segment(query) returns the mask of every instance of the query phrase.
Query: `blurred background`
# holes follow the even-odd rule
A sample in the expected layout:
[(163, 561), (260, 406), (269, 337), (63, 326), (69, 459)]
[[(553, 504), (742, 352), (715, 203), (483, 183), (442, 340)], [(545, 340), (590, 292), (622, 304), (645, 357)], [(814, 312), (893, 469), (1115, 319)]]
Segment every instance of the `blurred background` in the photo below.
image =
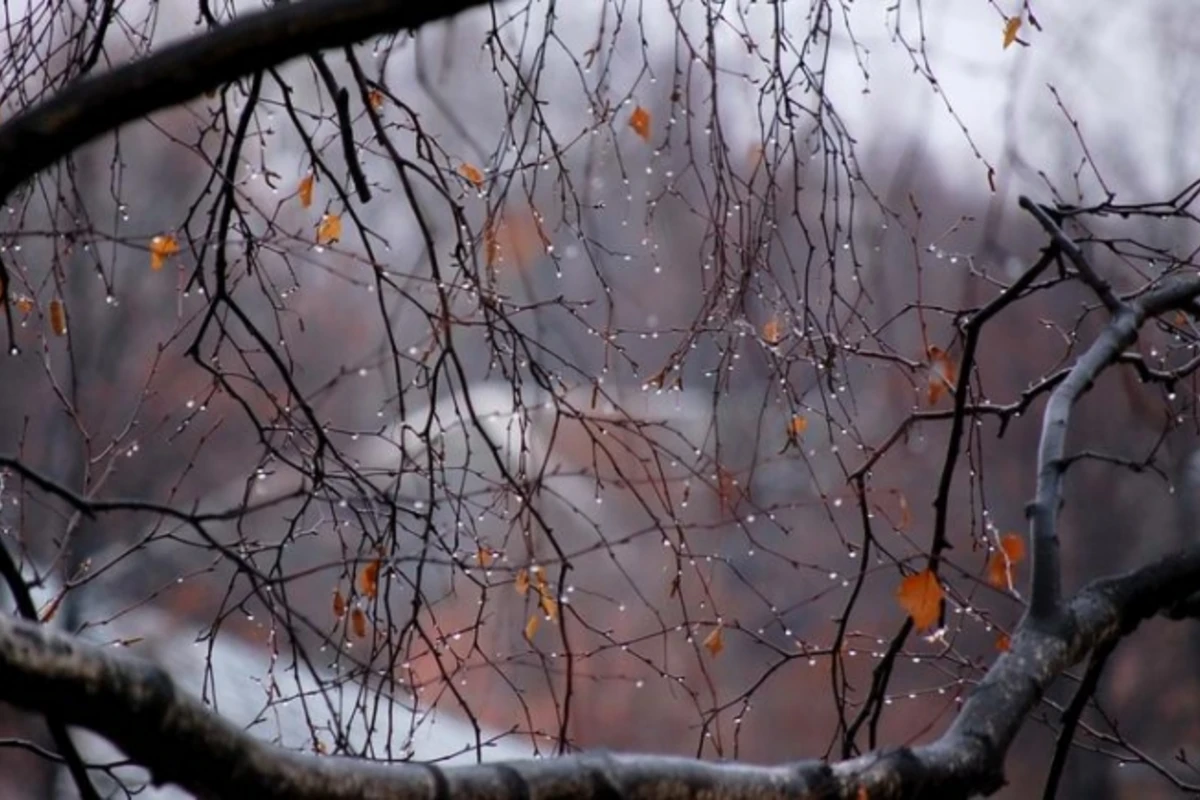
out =
[[(1105, 317), (1085, 288), (1055, 270), (983, 327), (962, 438), (946, 493), (945, 616), (932, 631), (905, 633), (896, 587), (929, 554), (953, 417), (952, 374), (963, 350), (962, 322), (1036, 261), (1047, 237), (1016, 201), (1125, 206), (1077, 231), (1098, 271), (1122, 293), (1190, 265), (1198, 230), (1182, 201), (1200, 166), (1194, 146), (1196, 10), (1179, 3), (1057, 7), (1011, 3), (528, 2), (519, 0), (270, 70), (125, 128), (71, 156), (10, 200), (0, 236), (14, 352), (0, 361), (0, 452), (26, 469), (0, 469), (0, 536), (38, 596), (42, 618), (151, 658), (191, 651), (195, 690), (212, 700), (230, 683), (267, 711), (323, 697), (324, 717), (268, 712), (265, 735), (296, 747), (393, 759), (526, 752), (544, 755), (595, 747), (775, 762), (936, 738), (1022, 614), (1026, 563), (1013, 563), (1010, 587), (987, 572), (1003, 534), (1023, 532), (1045, 392), (1099, 332)], [(1174, 467), (1196, 445), (1193, 380), (1160, 382), (1131, 362), (1110, 370), (1073, 417), (1062, 534), (1068, 588), (1145, 562), (1195, 535), (1177, 521)], [(1060, 796), (1172, 797), (1197, 785), (1200, 638), (1189, 625), (1153, 623), (1115, 651), (1077, 735)], [(116, 2), (95, 67), (87, 66), (99, 19), (93, 6), (43, 1), (10, 7), (0, 110), (6, 119), (86, 71), (124, 62), (254, 8)], [(1006, 798), (1039, 793), (1074, 680), (1064, 678), (1028, 722), (1008, 762)], [(1144, 332), (1140, 365), (1165, 371), (1187, 363), (1196, 337), (1183, 319)], [(433, 755), (417, 747), (416, 729), (452, 723), (469, 729)], [(44, 760), (11, 746), (9, 774), (52, 776)], [(6, 710), (5, 736), (46, 738), (37, 721)], [(1007, 20), (1022, 20), (1005, 48)]]

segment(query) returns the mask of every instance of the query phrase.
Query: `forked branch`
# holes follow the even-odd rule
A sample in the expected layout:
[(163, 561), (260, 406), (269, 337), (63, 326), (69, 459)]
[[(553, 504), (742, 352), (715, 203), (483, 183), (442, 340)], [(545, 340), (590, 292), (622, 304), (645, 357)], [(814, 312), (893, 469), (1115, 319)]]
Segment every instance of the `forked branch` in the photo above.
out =
[(929, 745), (876, 752), (835, 764), (805, 760), (778, 767), (755, 767), (655, 756), (589, 754), (548, 760), (443, 769), (432, 765), (386, 767), (347, 759), (301, 755), (257, 741), (180, 691), (164, 671), (25, 621), (0, 616), (0, 699), (42, 711), (106, 737), (151, 772), (156, 781), (176, 783), (200, 796), (440, 798), (463, 796), (507, 800), (527, 797), (666, 798), (706, 796), (714, 798), (861, 798), (961, 797), (993, 791), (1003, 785), (1003, 758), (1026, 717), (1056, 676), (1157, 613), (1175, 613), (1200, 591), (1200, 546), (1191, 548), (1123, 576), (1093, 582), (1067, 602), (1060, 601), (1055, 518), (1060, 497), (1065, 434), (1071, 408), (1083, 391), (1135, 338), (1140, 325), (1149, 317), (1186, 304), (1200, 294), (1200, 279), (1165, 284), (1124, 305), (1051, 396), (1044, 417), (1037, 496), (1031, 508), (1035, 550), (1033, 606), (1015, 634), (1009, 651), (1001, 655), (977, 686), (946, 733)]

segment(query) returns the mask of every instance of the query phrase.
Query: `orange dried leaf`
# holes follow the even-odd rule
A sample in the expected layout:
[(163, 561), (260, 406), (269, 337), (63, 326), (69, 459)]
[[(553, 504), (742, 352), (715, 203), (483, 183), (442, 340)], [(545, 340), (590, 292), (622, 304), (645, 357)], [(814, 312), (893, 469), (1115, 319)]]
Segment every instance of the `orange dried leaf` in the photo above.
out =
[(49, 318), (51, 329), (56, 335), (61, 336), (66, 335), (67, 329), (64, 304), (59, 300), (55, 299), (50, 302), (49, 309)]
[(1012, 567), (1023, 559), (1025, 555), (1025, 540), (1020, 534), (1010, 533), (1001, 537), (998, 548), (993, 551), (989, 556), (986, 569), (986, 579), (990, 585), (1000, 589), (1012, 588)]
[(481, 546), (478, 550), (476, 556), (478, 564), (484, 568), (490, 567), (494, 561), (496, 552), (485, 546)]
[(381, 563), (380, 559), (374, 559), (363, 567), (359, 576), (359, 586), (362, 593), (368, 597), (373, 599), (377, 596), (378, 588), (378, 579)]
[(651, 116), (649, 112), (641, 106), (637, 106), (630, 116), (628, 124), (644, 141), (649, 141), (651, 133)]
[(339, 619), (345, 615), (347, 606), (345, 598), (339, 588), (335, 588), (332, 601), (332, 608), (334, 616)]
[(26, 296), (22, 295), (15, 300), (15, 306), (20, 313), (27, 316), (34, 308), (34, 303), (32, 299)]
[(377, 111), (384, 105), (385, 99), (383, 92), (378, 89), (373, 89), (369, 92), (368, 99), (371, 108)]
[(161, 270), (170, 256), (179, 252), (179, 245), (174, 235), (170, 234), (163, 234), (152, 238), (149, 245), (150, 255), (150, 265), (152, 270), (157, 271)]
[(524, 636), (528, 641), (532, 641), (540, 625), (540, 618), (538, 614), (534, 613), (529, 618), (524, 629)]
[(325, 214), (318, 226), (316, 239), (318, 244), (330, 244), (341, 239), (342, 226), (340, 215), (334, 214)]
[(929, 405), (934, 405), (950, 390), (954, 387), (958, 379), (958, 367), (948, 354), (939, 347), (930, 345), (927, 349), (930, 367), (928, 378), (927, 400)]
[(1020, 16), (1015, 16), (1007, 19), (1004, 26), (1003, 43), (1003, 49), (1007, 49), (1015, 42), (1022, 23)]
[(717, 625), (706, 637), (703, 641), (703, 645), (710, 653), (713, 658), (718, 657), (725, 647), (723, 640), (723, 628)]
[(940, 605), (944, 594), (935, 574), (927, 569), (903, 579), (896, 593), (899, 604), (909, 615), (918, 629), (922, 630), (931, 627), (937, 622), (940, 612)]
[(986, 567), (986, 579), (989, 585), (999, 589), (1006, 589), (1010, 587), (1010, 575), (1007, 561), (1001, 553), (997, 552), (992, 552), (989, 556)]
[(777, 317), (773, 317), (762, 326), (762, 337), (765, 342), (770, 345), (776, 345), (784, 338), (785, 330), (783, 325)]
[(355, 635), (359, 638), (365, 638), (367, 631), (367, 620), (365, 614), (361, 608), (356, 607), (352, 610), (351, 617), (352, 628)]
[(477, 187), (482, 187), (484, 180), (484, 174), (476, 167), (469, 163), (463, 163), (458, 169), (458, 174)]
[(1011, 639), (1006, 633), (1001, 633), (996, 637), (995, 646), (996, 650), (1000, 652), (1006, 652), (1010, 650), (1011, 646)]
[(300, 181), (298, 188), (298, 197), (303, 208), (308, 208), (312, 205), (315, 174), (311, 172)]
[(527, 593), (530, 587), (530, 582), (528, 572), (524, 569), (520, 569), (516, 574), (514, 586), (517, 593), (523, 596)]
[(796, 414), (791, 417), (788, 426), (789, 437), (796, 438), (804, 434), (808, 427), (808, 419), (802, 415)]
[(1023, 560), (1025, 553), (1025, 540), (1022, 534), (1016, 533), (1008, 533), (1001, 537), (1000, 542), (1000, 548), (1012, 563), (1018, 563)]

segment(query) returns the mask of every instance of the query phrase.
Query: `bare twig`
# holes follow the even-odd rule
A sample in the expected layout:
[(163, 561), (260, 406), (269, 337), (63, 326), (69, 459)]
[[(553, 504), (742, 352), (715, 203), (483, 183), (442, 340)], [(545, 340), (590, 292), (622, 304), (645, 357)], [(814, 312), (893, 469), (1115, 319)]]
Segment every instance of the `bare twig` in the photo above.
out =
[(1025, 196), (1020, 196), (1019, 201), (1020, 207), (1029, 212), (1052, 238), (1054, 242), (1070, 259), (1075, 266), (1081, 278), (1097, 295), (1106, 308), (1112, 313), (1117, 313), (1123, 304), (1113, 291), (1109, 283), (1099, 276), (1082, 251), (1078, 244), (1065, 233), (1057, 222), (1048, 211)]
[(0, 199), (5, 199), (26, 180), (94, 138), (156, 111), (183, 103), (214, 87), (312, 51), (348, 45), (382, 32), (413, 29), (487, 3), (483, 0), (454, 0), (438, 3), (397, 3), (392, 0), (308, 0), (304, 3), (278, 4), (268, 10), (244, 17), (163, 49), (150, 56), (92, 78), (76, 82), (44, 102), (0, 125)]
[(442, 769), (431, 765), (391, 766), (298, 754), (258, 741), (181, 692), (163, 670), (26, 621), (0, 616), (0, 699), (59, 715), (66, 723), (89, 728), (112, 741), (161, 782), (176, 783), (202, 797), (443, 798), (453, 796), (504, 799), (534, 796), (542, 798), (656, 798), (679, 797), (739, 798), (856, 798), (965, 797), (994, 791), (1003, 784), (1003, 758), (1026, 716), (1055, 677), (1100, 647), (1133, 630), (1139, 622), (1200, 589), (1200, 548), (1193, 547), (1121, 577), (1097, 581), (1080, 591), (1053, 626), (1021, 624), (1009, 650), (996, 660), (945, 735), (929, 745), (876, 752), (835, 764), (809, 760), (776, 767), (717, 764), (674, 757), (590, 754), (545, 760)]
[(1065, 766), (1074, 740), (1074, 735), (1083, 712), (1095, 692), (1107, 661), (1117, 643), (1115, 639), (1104, 643), (1092, 654), (1086, 672), (1069, 705), (1063, 714), (1062, 726), (1056, 743), (1054, 755), (1043, 792), (1044, 800), (1052, 800), (1056, 797)]

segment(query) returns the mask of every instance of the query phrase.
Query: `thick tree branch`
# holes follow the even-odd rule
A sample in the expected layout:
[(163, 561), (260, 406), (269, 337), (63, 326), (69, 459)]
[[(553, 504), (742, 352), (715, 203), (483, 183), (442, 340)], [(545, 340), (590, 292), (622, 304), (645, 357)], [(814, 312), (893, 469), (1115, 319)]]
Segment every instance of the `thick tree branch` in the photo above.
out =
[(1133, 630), (1139, 622), (1200, 590), (1200, 548), (1191, 548), (1124, 576), (1097, 581), (1082, 590), (1052, 625), (1024, 623), (1017, 630), (1010, 651), (1001, 655), (968, 699), (949, 731), (930, 745), (879, 752), (833, 764), (807, 760), (773, 768), (711, 763), (673, 757), (589, 754), (545, 760), (442, 769), (428, 765), (386, 766), (340, 758), (303, 755), (260, 742), (181, 692), (163, 670), (26, 621), (0, 615), (0, 700), (58, 715), (66, 722), (99, 732), (152, 772), (155, 781), (177, 783), (200, 797), (251, 796), (262, 798), (404, 798), (440, 800), (453, 796), (514, 800), (525, 797), (648, 800), (705, 796), (709, 798), (861, 798), (965, 797), (1001, 787), (1004, 756), (1027, 715), (1053, 680), (1094, 650)]
[(1052, 392), (1046, 406), (1038, 455), (1037, 487), (1034, 501), (1029, 505), (1030, 529), (1034, 557), (1029, 615), (1036, 620), (1051, 620), (1061, 612), (1061, 580), (1056, 522), (1065, 467), (1064, 455), (1068, 420), (1072, 406), (1104, 369), (1114, 362), (1137, 338), (1138, 331), (1147, 318), (1171, 309), (1185, 306), (1200, 294), (1200, 280), (1186, 279), (1165, 284), (1148, 292), (1136, 301), (1120, 304), (1111, 321), (1079, 359), (1066, 377)]
[[(63, 721), (52, 714), (45, 714), (46, 724), (59, 754), (65, 763), (82, 799), (98, 798), (98, 794), (89, 779), (84, 761), (75, 746)], [(11, 594), (16, 605), (18, 614), (28, 620), (37, 622), (38, 614), (18, 566), (7, 549), (0, 544), (0, 578)]]
[(94, 138), (158, 110), (181, 104), (212, 88), (310, 52), (348, 45), (380, 33), (417, 29), (426, 24), (455, 15), (467, 9), (487, 4), (490, 0), (443, 0), (439, 2), (414, 2), (410, 0), (305, 0), (280, 4), (167, 47), (147, 57), (95, 77), (80, 80), (43, 103), (0, 125), (0, 200), (4, 200), (25, 181)]

